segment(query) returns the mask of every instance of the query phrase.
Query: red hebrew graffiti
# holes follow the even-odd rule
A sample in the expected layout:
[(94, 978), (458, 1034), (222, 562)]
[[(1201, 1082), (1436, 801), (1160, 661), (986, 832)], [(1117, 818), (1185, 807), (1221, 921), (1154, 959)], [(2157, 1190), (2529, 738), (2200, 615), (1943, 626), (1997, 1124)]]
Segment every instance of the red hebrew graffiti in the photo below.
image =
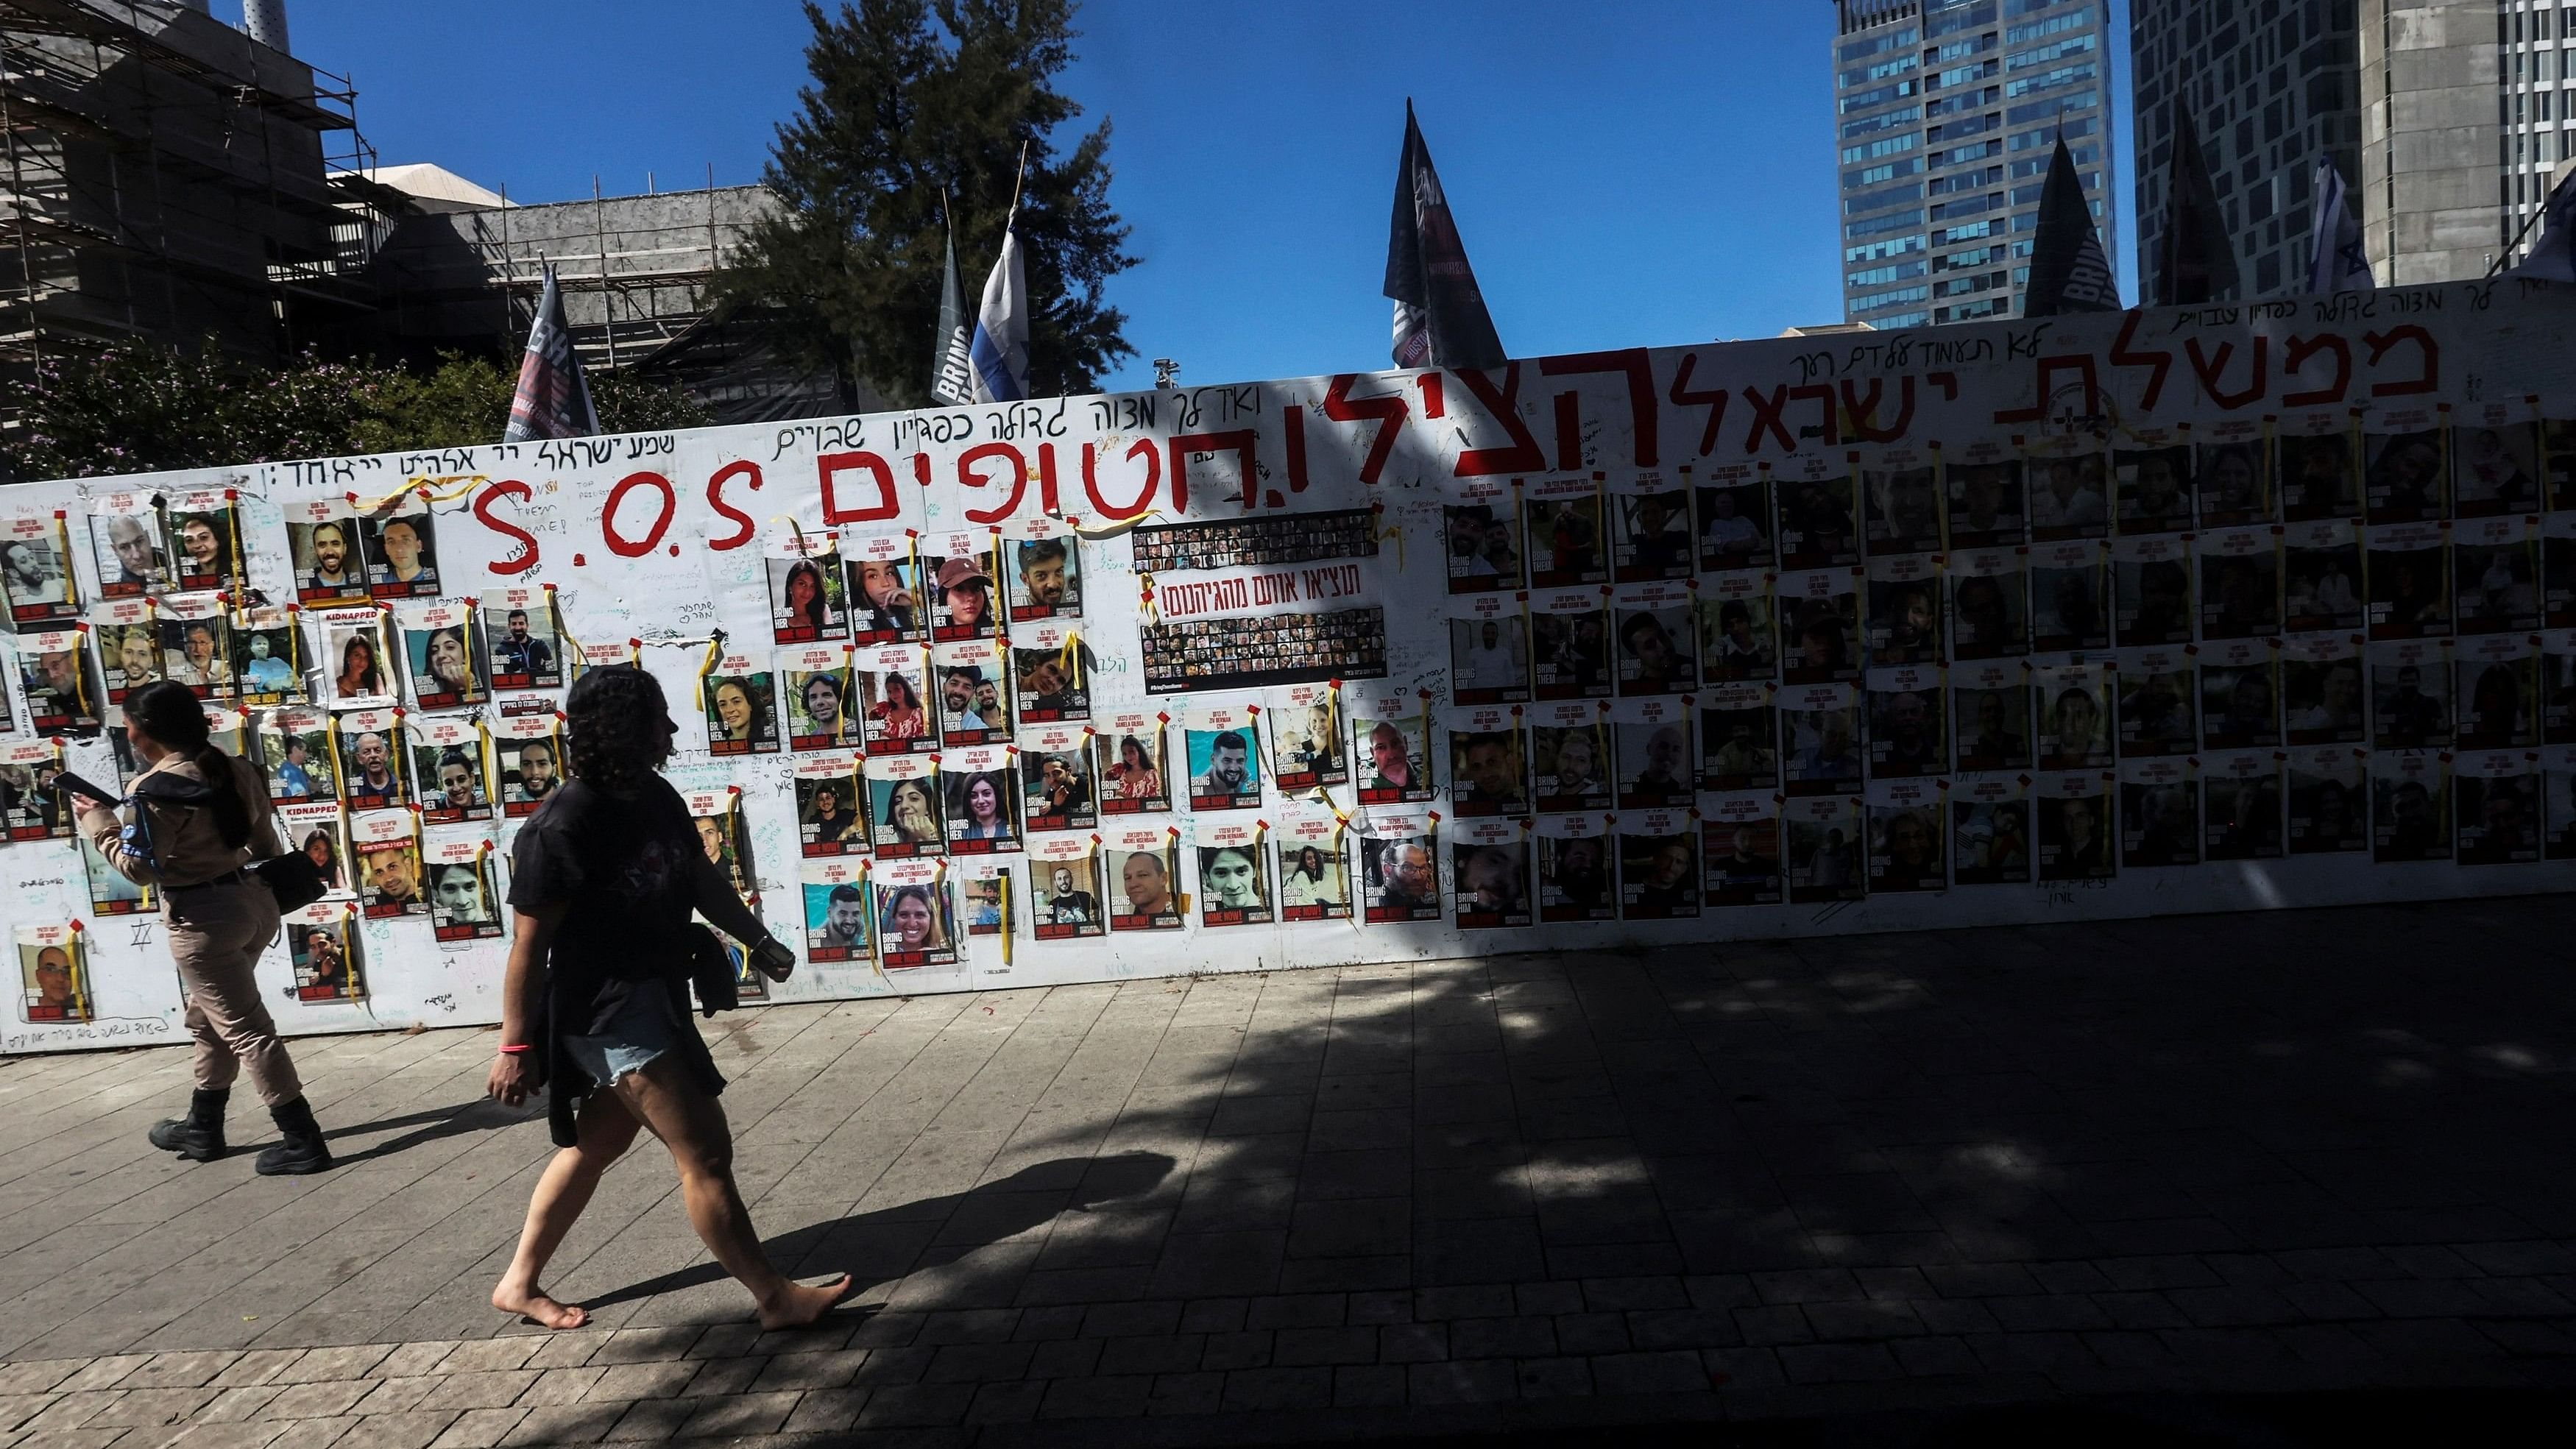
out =
[(1695, 351), (1682, 355), (1669, 390), (1669, 401), (1677, 406), (1703, 406), (1708, 408), (1698, 447), (1698, 456), (1707, 457), (1715, 451), (1731, 393), (1728, 389), (1694, 390), (1689, 386), (1700, 355)]
[(751, 541), (758, 532), (754, 518), (728, 503), (723, 496), (725, 484), (737, 478), (744, 480), (751, 491), (758, 491), (763, 485), (763, 472), (756, 462), (745, 459), (728, 463), (710, 476), (706, 490), (707, 501), (712, 510), (735, 525), (734, 532), (707, 541), (712, 551), (732, 551)]
[(2128, 367), (2145, 366), (2151, 371), (2140, 399), (2141, 409), (2153, 410), (2157, 405), (2174, 362), (2173, 353), (2162, 349), (2135, 350), (2132, 345), (2143, 319), (2142, 312), (2132, 310), (2124, 314), (2122, 325), (2109, 353), (2109, 359), (2115, 366)]
[(1568, 391), (1556, 394), (1553, 399), (1554, 427), (1556, 447), (1556, 469), (1561, 472), (1580, 471), (1583, 467), (1583, 432), (1581, 398), (1577, 392)]
[(2268, 338), (2257, 334), (2251, 340), (2250, 379), (2245, 387), (2232, 391), (2224, 389), (2219, 385), (2235, 352), (2236, 343), (2223, 340), (2218, 343), (2214, 356), (2204, 351), (2199, 338), (2186, 339), (2185, 350), (2195, 376), (2206, 396), (2223, 408), (2237, 410), (2260, 400), (2268, 394), (2270, 380)]
[[(610, 492), (601, 513), (603, 539), (611, 551), (622, 557), (633, 558), (646, 554), (659, 544), (675, 516), (677, 505), (676, 491), (667, 477), (651, 471), (639, 471), (622, 478)], [(638, 540), (625, 535), (618, 526), (619, 509), (631, 491), (638, 488), (649, 488), (659, 491), (660, 506), (645, 536)]]
[(1103, 515), (1113, 520), (1125, 520), (1138, 517), (1150, 508), (1160, 487), (1162, 466), (1161, 451), (1151, 439), (1139, 438), (1128, 445), (1124, 456), (1142, 463), (1144, 470), (1143, 482), (1135, 496), (1126, 504), (1113, 504), (1101, 493), (1097, 473), (1097, 444), (1083, 443), (1082, 470), (1085, 493), (1092, 505)]
[(1783, 451), (1795, 451), (1797, 444), (1795, 437), (1786, 425), (1783, 416), (1791, 395), (1789, 385), (1783, 384), (1773, 389), (1767, 398), (1749, 386), (1743, 389), (1743, 394), (1754, 411), (1745, 445), (1745, 452), (1749, 455), (1761, 450), (1763, 434), (1767, 431), (1776, 436)]
[(1192, 454), (1231, 451), (1238, 453), (1241, 472), (1241, 502), (1248, 511), (1258, 504), (1257, 431), (1250, 428), (1218, 432), (1176, 435), (1169, 439), (1173, 506), (1174, 513), (1186, 513), (1188, 504), (1189, 461)]
[[(849, 523), (890, 519), (898, 515), (893, 467), (882, 457), (868, 450), (819, 454), (817, 462), (824, 525), (828, 527)], [(842, 474), (861, 471), (867, 473), (874, 482), (876, 498), (863, 506), (844, 507), (838, 498), (838, 486)]]
[[(955, 472), (961, 488), (981, 490), (999, 481), (1008, 482), (1008, 497), (994, 508), (966, 508), (964, 515), (968, 521), (981, 525), (996, 523), (1008, 518), (1017, 511), (1026, 488), (1027, 460), (1015, 446), (1001, 442), (987, 442), (967, 449), (957, 456)], [(978, 467), (988, 462), (1001, 464), (989, 475)]]
[(1521, 364), (1514, 362), (1507, 365), (1503, 383), (1497, 388), (1489, 371), (1459, 369), (1457, 375), (1511, 439), (1507, 447), (1462, 450), (1455, 466), (1456, 477), (1472, 477), (1521, 474), (1542, 471), (1546, 466), (1545, 455), (1516, 409)]
[(1376, 421), (1378, 425), (1360, 468), (1360, 482), (1377, 485), (1410, 410), (1400, 395), (1353, 399), (1348, 392), (1361, 375), (1343, 374), (1334, 377), (1321, 404), (1326, 418), (1336, 422)]
[(2295, 377), (2302, 371), (2308, 359), (2320, 353), (2331, 353), (2336, 363), (2333, 382), (2330, 386), (2285, 393), (2280, 402), (2287, 407), (2340, 404), (2345, 400), (2351, 383), (2353, 366), (2349, 342), (2338, 334), (2323, 334), (2315, 337), (2291, 336), (2285, 346), (2285, 375)]
[(2028, 408), (1998, 409), (1992, 419), (1999, 424), (2036, 422), (2050, 416), (2049, 404), (2056, 393), (2051, 379), (2057, 373), (2071, 371), (2079, 375), (2084, 403), (2082, 409), (2068, 409), (2080, 416), (2097, 416), (2103, 412), (2101, 390), (2096, 364), (2091, 354), (2047, 354), (2035, 360), (2035, 403)]
[(1916, 405), (1916, 379), (1908, 374), (1899, 379), (1897, 414), (1893, 421), (1883, 426), (1876, 421), (1885, 386), (1885, 378), (1871, 378), (1865, 400), (1858, 392), (1853, 380), (1846, 378), (1840, 382), (1840, 395), (1845, 417), (1856, 440), (1875, 443), (1890, 442), (1904, 436), (1910, 428)]
[[(1548, 376), (1577, 376), (1595, 374), (1619, 374), (1626, 378), (1632, 422), (1634, 462), (1637, 467), (1655, 467), (1659, 462), (1657, 409), (1649, 353), (1645, 348), (1563, 355), (1540, 360), (1541, 374)], [(1560, 454), (1565, 448), (1563, 437), (1559, 437)]]
[(524, 501), (533, 496), (530, 486), (519, 479), (493, 481), (477, 494), (472, 507), (473, 515), (488, 528), (517, 542), (518, 548), (509, 555), (486, 565), (488, 572), (505, 577), (524, 573), (536, 567), (540, 558), (540, 546), (535, 536), (517, 525), (495, 516), (492, 510), (496, 501), (504, 497)]
[(2365, 333), (2363, 338), (2370, 366), (2377, 367), (2384, 356), (2402, 342), (2412, 342), (2420, 349), (2421, 367), (2416, 379), (2400, 382), (2374, 382), (2371, 390), (2374, 397), (2428, 394), (2437, 390), (2439, 383), (2439, 345), (2426, 329), (2416, 324), (2405, 324), (2383, 332)]

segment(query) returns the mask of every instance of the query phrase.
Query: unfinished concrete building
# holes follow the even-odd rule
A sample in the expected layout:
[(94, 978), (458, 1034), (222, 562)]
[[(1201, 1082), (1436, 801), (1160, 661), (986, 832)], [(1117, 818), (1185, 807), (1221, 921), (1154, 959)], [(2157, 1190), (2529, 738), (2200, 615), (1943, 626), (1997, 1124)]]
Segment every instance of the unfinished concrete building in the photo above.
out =
[(133, 339), (188, 345), (207, 339), (245, 360), (270, 361), (298, 346), (308, 312), (345, 310), (348, 301), (305, 289), (301, 278), (336, 271), (352, 238), (329, 172), (366, 165), (350, 85), (291, 56), (277, 0), (251, 4), (241, 29), (215, 20), (203, 0), (0, 0), (0, 143), (6, 146), (0, 241), (0, 368), (23, 376), (47, 358)]

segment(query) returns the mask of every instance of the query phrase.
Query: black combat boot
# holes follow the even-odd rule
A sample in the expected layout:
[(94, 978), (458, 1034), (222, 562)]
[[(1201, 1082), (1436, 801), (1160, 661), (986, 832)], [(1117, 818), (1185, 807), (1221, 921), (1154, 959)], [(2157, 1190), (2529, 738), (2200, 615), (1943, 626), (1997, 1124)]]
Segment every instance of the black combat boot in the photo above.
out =
[(226, 1155), (227, 1149), (224, 1133), (224, 1118), (229, 1090), (193, 1090), (188, 1115), (181, 1119), (164, 1119), (148, 1129), (148, 1141), (156, 1148), (177, 1153), (182, 1159), (205, 1162), (215, 1161)]
[(303, 1175), (328, 1170), (334, 1163), (326, 1143), (307, 1101), (301, 1096), (269, 1110), (284, 1140), (261, 1151), (255, 1162), (255, 1171), (261, 1175)]

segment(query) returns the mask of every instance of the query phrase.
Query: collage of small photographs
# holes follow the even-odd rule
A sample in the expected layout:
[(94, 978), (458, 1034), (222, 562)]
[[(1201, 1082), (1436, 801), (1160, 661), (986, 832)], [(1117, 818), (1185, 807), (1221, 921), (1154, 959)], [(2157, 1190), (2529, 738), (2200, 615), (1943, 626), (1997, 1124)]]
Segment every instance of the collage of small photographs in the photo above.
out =
[(1880, 446), (1772, 464), (1536, 478), (1443, 505), (1451, 672), (1449, 801), (1464, 827), (1482, 816), (1532, 816), (1536, 920), (1647, 919), (1729, 904), (1826, 903), (1888, 893), (2105, 880), (2126, 872), (2316, 854), (2492, 866), (2576, 857), (2576, 513), (2576, 425), (2499, 407), (2379, 412), (2367, 427), (2346, 412), (2147, 432), (2016, 439), (1949, 449)]
[[(230, 492), (101, 497), (85, 518), (53, 513), (0, 520), (0, 581), (18, 667), (8, 727), (0, 741), (0, 816), (11, 842), (65, 842), (80, 855), (92, 916), (105, 919), (157, 910), (152, 891), (123, 878), (76, 829), (58, 789), (66, 741), (104, 739), (120, 791), (141, 772), (124, 732), (121, 705), (130, 692), (163, 679), (186, 685), (204, 701), (216, 744), (258, 763), (269, 782), (280, 840), (310, 856), (330, 887), (324, 899), (290, 914), (284, 930), (298, 1005), (365, 1001), (368, 986), (358, 919), (423, 918), (437, 942), (498, 938), (504, 929), (494, 823), (532, 813), (559, 781), (559, 719), (550, 696), (497, 702), (496, 690), (561, 686), (564, 654), (550, 592), (538, 587), (499, 589), (467, 601), (442, 596), (434, 520), (412, 497), (367, 514), (336, 504), (291, 507), (281, 544), (293, 562), (292, 600), (273, 600), (248, 588), (242, 508)], [(21, 927), (22, 1016), (32, 1025), (94, 1019), (81, 934), (73, 922)], [(97, 597), (86, 597), (70, 562), (76, 548), (90, 549)]]

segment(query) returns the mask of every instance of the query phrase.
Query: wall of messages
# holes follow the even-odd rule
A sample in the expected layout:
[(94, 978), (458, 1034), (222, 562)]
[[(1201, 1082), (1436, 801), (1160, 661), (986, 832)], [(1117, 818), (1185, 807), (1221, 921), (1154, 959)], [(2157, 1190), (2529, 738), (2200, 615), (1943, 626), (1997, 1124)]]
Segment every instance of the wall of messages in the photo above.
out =
[(2576, 873), (2576, 294), (2501, 282), (2257, 305), (1563, 356), (1493, 370), (1368, 374), (760, 426), (21, 485), (0, 490), (0, 582), (11, 632), (0, 712), (0, 911), (19, 969), (0, 1044), (14, 1052), (181, 1039), (179, 990), (153, 901), (74, 838), (53, 779), (131, 782), (121, 700), (163, 677), (194, 688), (224, 742), (262, 764), (289, 844), (325, 866), (335, 892), (291, 919), (260, 977), (290, 1033), (496, 1021), (512, 835), (562, 784), (561, 694), (584, 669), (636, 662), (663, 679), (684, 728), (671, 770), (714, 856), (804, 965), (768, 999), (828, 999), (1355, 962), (2565, 889)]

